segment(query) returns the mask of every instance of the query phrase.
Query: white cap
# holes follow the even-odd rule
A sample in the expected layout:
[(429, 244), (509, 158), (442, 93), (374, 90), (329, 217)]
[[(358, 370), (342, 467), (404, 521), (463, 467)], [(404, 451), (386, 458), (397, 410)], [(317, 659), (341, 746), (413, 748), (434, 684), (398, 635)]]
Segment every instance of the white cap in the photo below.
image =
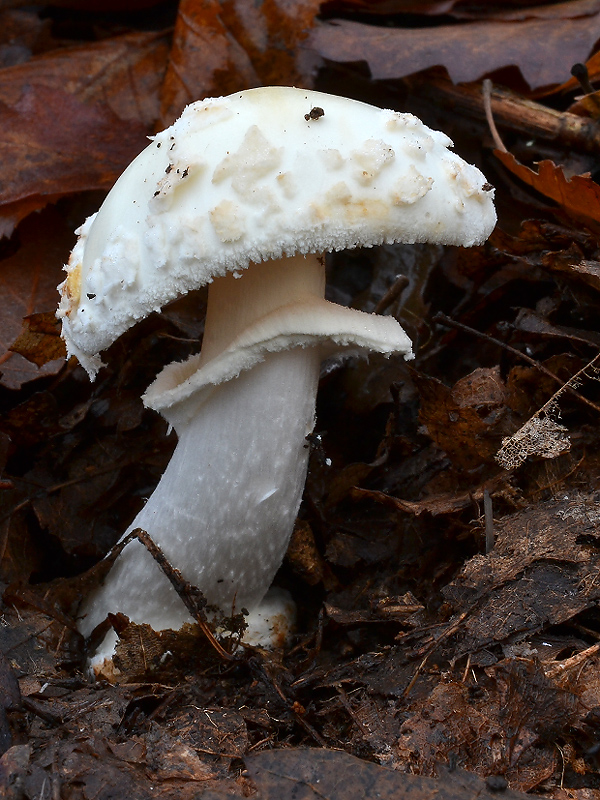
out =
[(453, 143), (442, 133), (431, 130), (412, 115), (376, 108), (357, 101), (297, 88), (271, 87), (249, 90), (192, 104), (172, 126), (156, 136), (120, 177), (97, 214), (85, 221), (70, 259), (59, 308), (67, 348), (93, 377), (101, 364), (98, 354), (141, 318), (188, 291), (210, 282), (216, 276), (247, 268), (248, 264), (300, 253), (313, 253), (398, 242), (430, 242), (469, 246), (486, 240), (496, 223), (492, 191), (481, 172), (447, 149)]

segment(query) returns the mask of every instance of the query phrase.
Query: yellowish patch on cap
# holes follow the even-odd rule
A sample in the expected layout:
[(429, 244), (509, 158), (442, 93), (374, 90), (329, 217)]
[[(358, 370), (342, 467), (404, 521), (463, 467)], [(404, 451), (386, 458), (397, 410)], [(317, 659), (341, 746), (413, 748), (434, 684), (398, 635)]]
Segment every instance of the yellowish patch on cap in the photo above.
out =
[(73, 306), (77, 306), (80, 302), (82, 278), (81, 273), (82, 267), (81, 262), (73, 264), (70, 263), (66, 279), (63, 284), (63, 292), (69, 302)]

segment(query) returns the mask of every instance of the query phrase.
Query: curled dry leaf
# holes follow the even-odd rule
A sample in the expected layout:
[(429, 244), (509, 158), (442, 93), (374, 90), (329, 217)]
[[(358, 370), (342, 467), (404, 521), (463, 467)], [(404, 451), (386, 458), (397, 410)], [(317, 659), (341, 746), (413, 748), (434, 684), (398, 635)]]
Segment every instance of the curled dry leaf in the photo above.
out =
[(479, 467), (484, 462), (492, 459), (498, 448), (502, 434), (509, 432), (511, 415), (508, 405), (508, 393), (498, 368), (489, 369), (479, 368), (460, 380), (450, 389), (439, 381), (427, 376), (416, 374), (413, 377), (421, 398), (420, 419), (432, 440), (445, 451), (458, 468), (467, 470)]
[(600, 186), (588, 175), (575, 175), (569, 179), (564, 173), (563, 169), (548, 159), (538, 163), (538, 173), (524, 165), (519, 163), (511, 153), (494, 150), (495, 154), (505, 167), (531, 187), (547, 197), (553, 200), (571, 215), (592, 225), (596, 230), (600, 223)]

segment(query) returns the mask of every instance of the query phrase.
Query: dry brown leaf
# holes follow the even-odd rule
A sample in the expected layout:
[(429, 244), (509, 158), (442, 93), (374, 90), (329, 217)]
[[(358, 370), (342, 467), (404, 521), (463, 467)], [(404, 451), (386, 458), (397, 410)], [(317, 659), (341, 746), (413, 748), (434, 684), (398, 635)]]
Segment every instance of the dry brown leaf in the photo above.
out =
[(168, 68), (162, 90), (162, 124), (167, 125), (174, 121), (188, 103), (209, 96), (228, 95), (234, 91), (259, 85), (259, 79), (244, 48), (229, 31), (225, 22), (222, 4), (214, 0), (203, 2), (196, 0), (184, 0), (180, 3)]
[(209, 96), (218, 96), (261, 85), (305, 85), (310, 82), (312, 73), (308, 64), (302, 62), (307, 53), (301, 45), (319, 10), (320, 0), (300, 0), (291, 4), (285, 0), (270, 0), (259, 4), (249, 3), (244, 0), (228, 0), (222, 3), (215, 0), (184, 0), (180, 4), (169, 65), (162, 92), (162, 123), (169, 124), (178, 116), (187, 103)]
[(323, 4), (323, 10), (326, 14), (345, 12), (358, 12), (381, 15), (398, 14), (415, 14), (436, 15), (450, 13), (457, 4), (458, 0), (331, 0)]
[(35, 58), (26, 63), (0, 71), (0, 118), (3, 134), (0, 144), (0, 161), (3, 166), (3, 180), (0, 192), (0, 236), (9, 236), (18, 222), (30, 213), (66, 194), (91, 189), (108, 189), (126, 165), (146, 144), (145, 136), (158, 115), (158, 87), (165, 68), (167, 52), (165, 35), (135, 34), (95, 45), (64, 49), (55, 54)]
[[(385, 800), (402, 797), (406, 800), (488, 800), (493, 796), (493, 789), (488, 789), (484, 781), (476, 775), (460, 770), (445, 773), (441, 779), (405, 774), (364, 761), (346, 753), (323, 749), (296, 748), (287, 750), (267, 751), (246, 756), (245, 761), (249, 773), (259, 789), (261, 800), (351, 800), (371, 800), (375, 797)], [(501, 795), (504, 800), (525, 800), (525, 796), (505, 788)], [(435, 719), (430, 721), (431, 726), (435, 726)]]
[(23, 320), (23, 329), (10, 348), (11, 352), (18, 353), (34, 364), (40, 367), (53, 360), (66, 357), (66, 346), (60, 335), (60, 322), (56, 319), (55, 312), (40, 312), (42, 313), (27, 315)]
[(20, 230), (23, 244), (14, 254), (1, 262), (0, 285), (3, 301), (0, 305), (0, 384), (8, 388), (17, 389), (24, 383), (43, 375), (53, 374), (62, 366), (62, 361), (54, 361), (41, 368), (9, 349), (21, 331), (23, 317), (38, 312), (55, 312), (58, 294), (56, 288), (63, 275), (62, 267), (65, 257), (74, 241), (74, 236), (58, 213), (53, 209), (47, 209), (43, 214), (24, 221)]
[(539, 161), (537, 173), (528, 167), (519, 163), (511, 153), (495, 150), (495, 154), (505, 167), (531, 187), (545, 196), (553, 200), (572, 216), (597, 226), (600, 221), (600, 186), (588, 175), (575, 175), (569, 179), (565, 175), (562, 167), (549, 160)]
[(432, 440), (446, 453), (457, 467), (468, 470), (480, 467), (483, 462), (491, 460), (497, 451), (502, 437), (511, 432), (511, 415), (508, 406), (508, 394), (498, 368), (489, 369), (479, 368), (457, 382), (452, 389), (432, 377), (414, 373), (413, 378), (421, 399), (420, 419)]
[(395, 79), (414, 74), (435, 66), (444, 66), (454, 83), (474, 81), (497, 70), (512, 66), (518, 67), (530, 88), (562, 83), (570, 73), (571, 66), (577, 61), (585, 61), (599, 38), (598, 16), (563, 20), (559, 25), (555, 19), (536, 19), (513, 22), (480, 21), (467, 24), (410, 29), (381, 27), (342, 20), (318, 23), (310, 34), (308, 42), (322, 57), (335, 62), (350, 62), (365, 61), (369, 66), (372, 78), (376, 80)]

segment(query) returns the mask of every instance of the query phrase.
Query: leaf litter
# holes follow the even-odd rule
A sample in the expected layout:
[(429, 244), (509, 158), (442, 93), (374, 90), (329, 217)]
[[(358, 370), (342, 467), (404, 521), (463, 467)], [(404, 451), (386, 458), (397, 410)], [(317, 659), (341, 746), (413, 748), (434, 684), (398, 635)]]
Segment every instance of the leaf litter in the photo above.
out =
[[(584, 64), (591, 84), (598, 78), (597, 2), (482, 5), (468, 2), (344, 2), (202, 3), (186, 0), (179, 5), (133, 2), (126, 16), (80, 10), (29, 9), (11, 17), (0, 36), (0, 102), (6, 153), (2, 191), (2, 374), (0, 378), (0, 786), (6, 798), (259, 798), (485, 797), (498, 794), (512, 800), (529, 791), (558, 800), (590, 800), (599, 794), (600, 658), (598, 343), (597, 307), (600, 284), (595, 141), (598, 113), (595, 93), (568, 76), (575, 61)], [(329, 258), (329, 290), (341, 303), (396, 315), (414, 340), (417, 359), (410, 366), (396, 358), (329, 364), (323, 372), (305, 496), (290, 549), (277, 579), (299, 602), (298, 634), (289, 651), (276, 655), (246, 650), (224, 659), (197, 626), (158, 634), (117, 615), (109, 621), (119, 633), (117, 684), (87, 679), (85, 645), (74, 623), (78, 605), (111, 565), (102, 560), (153, 489), (175, 444), (164, 423), (141, 406), (140, 395), (164, 362), (183, 359), (199, 348), (206, 297), (201, 291), (153, 316), (114, 345), (93, 386), (75, 361), (65, 362), (53, 318), (56, 285), (78, 226), (150, 134), (191, 100), (266, 83), (299, 83), (416, 113), (453, 136), (460, 154), (479, 164), (495, 187), (500, 223), (488, 245), (467, 252), (450, 248), (394, 246)], [(496, 119), (502, 132), (503, 153), (492, 133)]]

